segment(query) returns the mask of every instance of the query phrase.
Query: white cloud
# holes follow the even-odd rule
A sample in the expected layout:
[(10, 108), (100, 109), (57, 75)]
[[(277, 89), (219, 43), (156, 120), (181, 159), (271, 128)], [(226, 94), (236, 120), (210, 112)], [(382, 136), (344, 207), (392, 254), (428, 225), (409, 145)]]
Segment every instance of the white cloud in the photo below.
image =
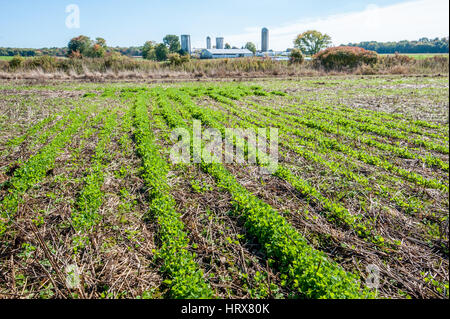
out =
[[(276, 50), (281, 50), (293, 46), (293, 40), (297, 34), (310, 29), (315, 29), (329, 34), (332, 38), (335, 45), (364, 41), (387, 41), (416, 40), (422, 37), (428, 37), (432, 38), (449, 36), (449, 0), (419, 0), (383, 7), (379, 7), (375, 5), (370, 5), (363, 11), (329, 16), (317, 19), (302, 20), (281, 26), (270, 26), (270, 48)], [(243, 34), (225, 36), (225, 41), (233, 45), (242, 46), (248, 41), (252, 41), (260, 48), (261, 36), (259, 27), (247, 27)]]

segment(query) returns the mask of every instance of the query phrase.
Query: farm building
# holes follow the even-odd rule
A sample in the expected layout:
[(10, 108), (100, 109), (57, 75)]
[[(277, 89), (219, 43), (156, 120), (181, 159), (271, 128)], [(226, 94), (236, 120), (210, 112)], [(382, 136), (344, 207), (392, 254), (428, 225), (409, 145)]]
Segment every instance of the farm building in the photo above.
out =
[(253, 53), (247, 49), (204, 49), (201, 54), (201, 58), (206, 59), (211, 59), (228, 58), (232, 58), (249, 57), (253, 56)]
[(216, 38), (216, 49), (224, 49), (224, 39), (223, 37), (220, 37)]
[(182, 51), (187, 52), (187, 53), (191, 54), (191, 40), (190, 35), (181, 35), (181, 47)]

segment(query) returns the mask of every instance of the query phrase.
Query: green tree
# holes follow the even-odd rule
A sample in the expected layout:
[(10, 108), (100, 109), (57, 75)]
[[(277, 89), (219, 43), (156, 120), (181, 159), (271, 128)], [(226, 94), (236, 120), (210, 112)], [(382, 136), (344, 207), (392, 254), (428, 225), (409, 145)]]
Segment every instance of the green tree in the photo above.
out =
[(155, 57), (157, 61), (163, 61), (167, 60), (169, 54), (169, 50), (165, 44), (163, 43), (159, 43), (161, 44), (157, 44), (155, 48)]
[(231, 45), (228, 43), (226, 43), (224, 47), (226, 49), (231, 49)]
[(146, 41), (144, 45), (142, 51), (142, 55), (144, 59), (151, 60), (156, 60), (155, 47), (155, 42), (151, 41)]
[(96, 43), (84, 54), (87, 56), (93, 58), (101, 58), (105, 56), (106, 50), (104, 47)]
[(245, 48), (252, 52), (254, 54), (256, 54), (257, 48), (256, 50), (256, 45), (254, 43), (250, 42), (248, 42), (245, 46)]
[(69, 55), (73, 53), (74, 52), (78, 52), (82, 55), (84, 55), (88, 54), (89, 50), (91, 49), (92, 43), (91, 39), (89, 37), (82, 35), (79, 36), (71, 39), (68, 45), (69, 52), (68, 53)]
[(178, 53), (180, 50), (181, 52), (181, 46), (180, 41), (178, 36), (174, 35), (166, 35), (163, 40), (163, 42), (168, 48), (171, 54), (172, 53)]
[(100, 46), (105, 49), (107, 48), (106, 41), (104, 38), (98, 37), (96, 39), (96, 44)]
[(313, 55), (317, 53), (331, 45), (331, 38), (329, 35), (320, 33), (319, 31), (313, 30), (309, 30), (297, 36), (297, 37), (294, 41), (295, 48), (300, 49), (304, 55)]

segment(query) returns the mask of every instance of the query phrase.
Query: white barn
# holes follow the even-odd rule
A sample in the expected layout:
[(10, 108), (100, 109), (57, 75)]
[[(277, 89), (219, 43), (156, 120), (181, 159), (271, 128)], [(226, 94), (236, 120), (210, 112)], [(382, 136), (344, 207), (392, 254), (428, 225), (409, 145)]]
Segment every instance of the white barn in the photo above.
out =
[(201, 58), (206, 59), (232, 58), (251, 57), (253, 56), (253, 53), (247, 49), (204, 49), (201, 54)]

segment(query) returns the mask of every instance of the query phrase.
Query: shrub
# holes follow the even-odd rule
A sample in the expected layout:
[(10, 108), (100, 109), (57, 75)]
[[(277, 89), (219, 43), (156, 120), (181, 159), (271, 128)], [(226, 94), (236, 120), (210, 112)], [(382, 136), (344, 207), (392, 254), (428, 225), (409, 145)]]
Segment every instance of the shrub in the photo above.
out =
[(57, 62), (58, 64), (57, 69), (64, 72), (69, 73), (74, 72), (78, 74), (81, 74), (84, 70), (84, 64), (82, 64), (86, 62), (81, 59), (73, 58), (67, 59), (58, 59)]
[(290, 64), (302, 64), (304, 61), (304, 57), (300, 49), (293, 49), (290, 54)]
[(420, 69), (423, 73), (427, 70), (433, 70), (434, 72), (443, 73), (448, 73), (449, 71), (449, 59), (448, 55), (446, 56), (442, 55), (444, 56), (438, 56), (430, 57), (422, 60), (418, 60), (417, 59), (416, 64)]
[(175, 66), (181, 65), (181, 58), (180, 54), (176, 53), (172, 53), (168, 55), (169, 64)]
[(80, 51), (71, 51), (69, 55), (68, 53), (68, 57), (71, 59), (81, 59), (82, 57), (82, 53), (81, 55)]
[(190, 55), (188, 55), (184, 54), (186, 55), (181, 55), (181, 63), (183, 64), (189, 62), (190, 62)]
[(33, 69), (37, 69), (39, 68), (46, 72), (53, 72), (57, 70), (58, 66), (58, 61), (56, 57), (54, 57), (45, 55), (39, 57), (28, 59), (30, 60), (25, 61), (25, 67), (28, 68)]
[(0, 70), (3, 71), (7, 71), (7, 70), (9, 66), (9, 65), (8, 61), (6, 61), (0, 60)]
[(112, 53), (107, 55), (103, 60), (105, 70), (111, 70), (115, 71), (119, 70), (121, 65), (123, 65), (124, 61), (126, 58), (119, 53), (114, 52)]
[(23, 65), (24, 59), (23, 57), (19, 56), (15, 56), (14, 58), (9, 61), (9, 68), (13, 70), (15, 70)]
[(415, 60), (415, 59), (410, 57), (406, 55), (396, 53), (395, 55), (391, 55), (383, 56), (380, 57), (378, 63), (383, 66), (388, 68), (396, 66), (401, 66), (408, 65), (416, 61)]
[(358, 67), (358, 68), (355, 72), (356, 74), (365, 75), (375, 75), (378, 73), (378, 69), (372, 65), (369, 65), (365, 64)]
[(318, 64), (328, 69), (342, 70), (348, 68), (355, 68), (365, 64), (372, 65), (377, 62), (378, 58), (377, 54), (375, 52), (366, 50), (362, 48), (354, 47), (341, 46), (339, 47), (334, 47), (326, 49), (320, 52), (314, 56), (314, 61)]
[(402, 65), (396, 65), (390, 68), (389, 69), (389, 74), (400, 75), (408, 74), (409, 73), (409, 69), (406, 67)]

